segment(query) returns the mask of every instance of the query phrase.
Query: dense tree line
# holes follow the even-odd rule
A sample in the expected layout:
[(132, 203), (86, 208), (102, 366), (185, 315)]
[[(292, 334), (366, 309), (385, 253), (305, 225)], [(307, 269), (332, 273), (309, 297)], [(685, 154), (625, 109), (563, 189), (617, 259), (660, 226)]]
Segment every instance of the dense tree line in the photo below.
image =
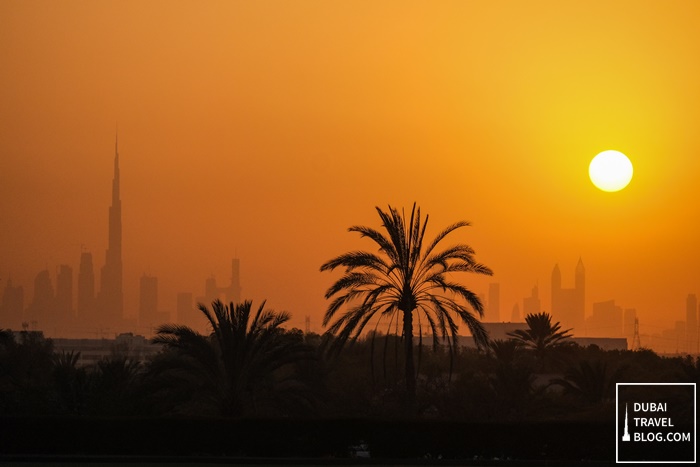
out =
[[(359, 339), (340, 353), (330, 352), (335, 338), (329, 334), (322, 336), (280, 327), (284, 317), (260, 308), (253, 314), (250, 304), (229, 305), (213, 304), (222, 316), (212, 316), (219, 327), (230, 327), (205, 337), (179, 327), (165, 326), (154, 340), (164, 345), (160, 353), (142, 362), (120, 349), (92, 366), (77, 367), (77, 354), (55, 352), (51, 341), (34, 332), (0, 332), (0, 415), (157, 416), (254, 418), (279, 417), (306, 418), (361, 418), (378, 419), (411, 417), (424, 419), (482, 421), (489, 420), (516, 421), (561, 419), (580, 420), (608, 420), (614, 418), (615, 382), (700, 382), (700, 359), (691, 357), (661, 357), (649, 350), (629, 351), (606, 351), (594, 346), (584, 348), (564, 341), (542, 355), (515, 339), (491, 342), (486, 350), (460, 348), (455, 352), (446, 347), (426, 348), (416, 354), (416, 402), (407, 412), (402, 337), (375, 333)], [(234, 336), (235, 324), (224, 319), (226, 310), (233, 311), (232, 317), (248, 324), (247, 331)]]

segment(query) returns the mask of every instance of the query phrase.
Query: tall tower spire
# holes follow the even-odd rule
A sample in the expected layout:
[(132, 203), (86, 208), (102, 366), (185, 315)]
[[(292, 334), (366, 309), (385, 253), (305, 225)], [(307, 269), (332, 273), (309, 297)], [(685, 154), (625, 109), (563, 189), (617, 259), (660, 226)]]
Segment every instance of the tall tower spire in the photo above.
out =
[(100, 306), (105, 316), (114, 324), (123, 318), (122, 264), (122, 235), (119, 162), (118, 143), (118, 132), (115, 138), (114, 174), (112, 186), (112, 202), (109, 208), (108, 248), (106, 252), (106, 260), (101, 272)]

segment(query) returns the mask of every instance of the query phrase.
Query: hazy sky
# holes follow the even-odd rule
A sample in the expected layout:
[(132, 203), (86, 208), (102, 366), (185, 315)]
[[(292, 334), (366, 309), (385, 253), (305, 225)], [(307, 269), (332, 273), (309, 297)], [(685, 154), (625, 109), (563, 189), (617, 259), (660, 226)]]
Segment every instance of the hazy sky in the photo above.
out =
[[(125, 297), (128, 315), (137, 310), (139, 277), (144, 273), (158, 276), (161, 308), (174, 310), (177, 291), (204, 294), (204, 279), (213, 273), (222, 285), (229, 280), (231, 257), (241, 258), (243, 295), (293, 313), (292, 325), (302, 327), (307, 314), (317, 332), (326, 303), (322, 295), (335, 276), (318, 272), (321, 263), (347, 250), (373, 246), (345, 229), (354, 224), (380, 226), (373, 206), (406, 206), (416, 201), (430, 217), (429, 236), (458, 219), (474, 223), (452, 239), (473, 245), (478, 259), (496, 271), (493, 278), (462, 276), (475, 291), (485, 293), (490, 282), (501, 283), (501, 316), (509, 319), (511, 310), (538, 282), (544, 309), (548, 311), (551, 269), (559, 262), (564, 287), (573, 287), (575, 262), (582, 256), (587, 272), (587, 315), (593, 302), (613, 299), (624, 308), (637, 308), (642, 332), (656, 332), (685, 317), (686, 294), (700, 292), (700, 105), (700, 1), (424, 1), (0, 1), (0, 6), (0, 279), (24, 286), (27, 305), (36, 272), (48, 267), (54, 281), (56, 266), (69, 263), (77, 276), (81, 244), (93, 253), (96, 272), (104, 265), (116, 129), (118, 124), (122, 182)], [(631, 158), (636, 174), (627, 189), (617, 193), (601, 193), (587, 179), (591, 157), (604, 149), (619, 149)]]

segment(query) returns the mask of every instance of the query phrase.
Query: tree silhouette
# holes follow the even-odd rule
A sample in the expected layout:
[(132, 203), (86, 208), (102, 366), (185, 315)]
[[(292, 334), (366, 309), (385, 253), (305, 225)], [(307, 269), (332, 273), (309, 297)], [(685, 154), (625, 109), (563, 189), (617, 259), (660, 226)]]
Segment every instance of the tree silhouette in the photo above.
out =
[(174, 353), (154, 362), (154, 371), (171, 385), (169, 391), (178, 391), (215, 411), (218, 415), (239, 416), (249, 413), (260, 413), (267, 409), (283, 409), (290, 398), (303, 394), (302, 386), (290, 364), (311, 356), (309, 349), (302, 341), (286, 335), (281, 327), (291, 316), (285, 312), (280, 313), (264, 309), (265, 301), (253, 314), (251, 301), (226, 305), (216, 299), (210, 309), (200, 303), (199, 309), (207, 319), (212, 329), (211, 336), (204, 336), (185, 326), (168, 324), (160, 327), (153, 342), (163, 344)]
[(488, 348), (490, 356), (492, 355), (498, 365), (508, 365), (513, 364), (522, 346), (520, 341), (513, 339), (505, 340), (497, 339), (489, 342)]
[(57, 398), (57, 402), (62, 412), (74, 414), (81, 414), (84, 408), (88, 391), (88, 377), (85, 368), (79, 368), (78, 363), (81, 353), (72, 351), (68, 352), (62, 351), (53, 353), (53, 360), (52, 376)]
[[(458, 244), (437, 252), (437, 245), (451, 232), (471, 224), (463, 221), (452, 224), (438, 234), (430, 244), (424, 248), (424, 237), (428, 221), (428, 215), (422, 222), (420, 210), (414, 203), (409, 219), (401, 212), (390, 206), (388, 212), (376, 207), (386, 233), (364, 226), (353, 226), (348, 230), (369, 238), (378, 245), (380, 254), (363, 251), (354, 251), (343, 254), (323, 264), (320, 271), (330, 271), (341, 266), (345, 268), (344, 274), (325, 293), (327, 299), (335, 297), (329, 305), (324, 317), (324, 327), (334, 320), (328, 330), (336, 335), (335, 344), (339, 350), (349, 341), (355, 341), (369, 322), (375, 317), (388, 318), (389, 327), (401, 321), (404, 351), (406, 388), (410, 404), (415, 401), (416, 383), (413, 350), (413, 321), (417, 318), (420, 336), (422, 336), (423, 317), (432, 332), (434, 348), (438, 346), (440, 337), (447, 342), (452, 355), (456, 347), (458, 326), (453, 314), (468, 326), (478, 346), (487, 345), (487, 334), (475, 314), (483, 317), (483, 306), (477, 295), (451, 278), (451, 273), (464, 272), (491, 275), (490, 269), (474, 260), (474, 250), (466, 244)], [(348, 311), (336, 318), (338, 310), (345, 304), (350, 306)]]
[(526, 348), (531, 349), (534, 353), (541, 365), (544, 365), (545, 360), (558, 348), (563, 345), (566, 339), (572, 337), (571, 329), (562, 330), (559, 322), (552, 324), (550, 315), (545, 312), (535, 314), (528, 314), (525, 319), (528, 329), (522, 330), (516, 330), (506, 334)]
[(498, 339), (489, 342), (489, 355), (491, 359), (488, 378), (489, 384), (493, 392), (494, 414), (509, 419), (516, 419), (522, 417), (527, 412), (533, 389), (532, 385), (534, 378), (530, 366), (521, 364), (522, 344), (518, 341), (513, 339), (505, 340)]
[(700, 356), (696, 356), (694, 359), (692, 355), (686, 355), (680, 362), (680, 369), (678, 372), (678, 377), (679, 381), (684, 382), (692, 382), (697, 384), (700, 383)]
[(573, 395), (585, 402), (592, 403), (601, 402), (614, 399), (615, 395), (615, 383), (619, 382), (622, 375), (626, 369), (624, 366), (611, 370), (606, 362), (601, 359), (594, 360), (581, 360), (575, 365), (568, 368), (565, 373), (565, 378), (557, 378), (551, 381), (551, 384), (556, 384), (562, 386), (566, 393)]
[(41, 332), (27, 331), (21, 331), (16, 335), (11, 331), (0, 331), (0, 414), (44, 414), (53, 410), (51, 402), (51, 373), (53, 353), (53, 344), (51, 340), (45, 338)]

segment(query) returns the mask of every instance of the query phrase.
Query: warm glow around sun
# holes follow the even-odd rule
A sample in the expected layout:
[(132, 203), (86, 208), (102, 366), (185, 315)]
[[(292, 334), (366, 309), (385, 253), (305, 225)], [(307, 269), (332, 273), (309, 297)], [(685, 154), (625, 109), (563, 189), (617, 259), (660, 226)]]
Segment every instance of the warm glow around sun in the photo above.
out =
[(627, 186), (632, 179), (633, 171), (633, 167), (631, 161), (623, 153), (613, 150), (607, 150), (600, 153), (594, 157), (589, 166), (589, 175), (594, 185), (601, 190), (608, 192), (615, 192), (621, 190)]

